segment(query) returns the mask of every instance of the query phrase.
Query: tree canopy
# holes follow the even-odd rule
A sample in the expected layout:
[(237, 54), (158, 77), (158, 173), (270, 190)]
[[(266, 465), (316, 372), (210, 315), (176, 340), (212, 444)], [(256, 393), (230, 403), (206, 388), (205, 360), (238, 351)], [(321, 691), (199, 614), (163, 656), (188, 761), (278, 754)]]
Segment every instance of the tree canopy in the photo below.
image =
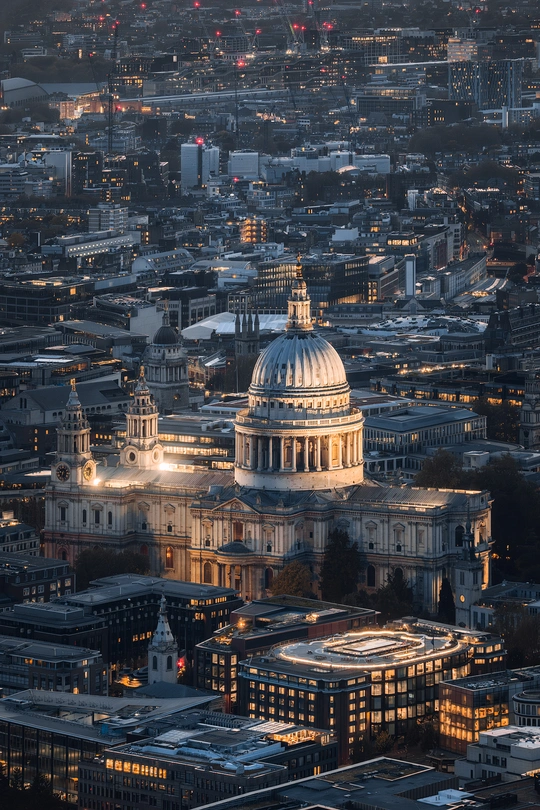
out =
[(76, 559), (75, 566), (77, 589), (82, 590), (86, 589), (91, 581), (102, 577), (126, 573), (141, 574), (147, 574), (149, 570), (149, 561), (147, 556), (133, 551), (125, 551), (118, 553), (105, 549), (88, 549), (81, 552)]
[(312, 575), (308, 567), (297, 561), (293, 561), (282, 569), (274, 578), (272, 582), (271, 589), (272, 595), (287, 595), (305, 597), (314, 597), (312, 589)]
[(321, 569), (321, 591), (323, 599), (334, 602), (341, 602), (346, 595), (353, 593), (356, 589), (362, 565), (357, 541), (352, 542), (347, 532), (337, 528), (329, 533), (328, 540)]
[(415, 485), (424, 488), (436, 488), (441, 489), (446, 488), (450, 489), (459, 488), (462, 482), (463, 474), (461, 463), (455, 455), (449, 451), (440, 448), (433, 456), (428, 457), (425, 461), (423, 466), (415, 478)]
[(34, 779), (29, 787), (24, 787), (20, 774), (16, 774), (11, 781), (4, 776), (0, 776), (0, 807), (12, 810), (69, 810), (73, 805), (61, 799), (59, 795), (53, 792), (49, 780), (39, 774)]

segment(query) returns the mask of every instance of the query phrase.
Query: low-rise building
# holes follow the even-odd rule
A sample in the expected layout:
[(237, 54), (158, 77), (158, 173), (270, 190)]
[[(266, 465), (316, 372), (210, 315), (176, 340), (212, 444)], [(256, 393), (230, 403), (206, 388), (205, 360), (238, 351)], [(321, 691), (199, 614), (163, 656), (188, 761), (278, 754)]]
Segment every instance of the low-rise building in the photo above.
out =
[(514, 721), (512, 698), (526, 686), (528, 690), (540, 686), (540, 667), (530, 667), (519, 670), (503, 670), (492, 673), (448, 680), (439, 686), (439, 716), (440, 744), (443, 749), (465, 755), (469, 744), (477, 741), (482, 731), (511, 725)]
[(11, 554), (15, 553), (34, 558), (39, 555), (40, 549), (40, 540), (34, 528), (17, 520), (12, 511), (5, 511), (0, 514), (0, 554)]
[(28, 535), (26, 541), (27, 549), (14, 552), (0, 552), (0, 611), (19, 602), (47, 602), (56, 597), (70, 594), (75, 588), (75, 575), (68, 563), (55, 559), (39, 557), (39, 539), (31, 527), (15, 522), (18, 532), (23, 535), (23, 541), (18, 541), (16, 545), (24, 545), (24, 534)]
[(495, 779), (503, 781), (511, 781), (520, 776), (532, 774), (540, 770), (540, 728), (524, 728), (517, 726), (508, 726), (485, 731), (480, 733), (478, 741), (468, 745), (466, 759), (460, 759), (455, 761), (455, 772), (461, 781)]
[(281, 595), (251, 602), (231, 612), (231, 624), (196, 646), (194, 671), (196, 686), (223, 694), (227, 708), (235, 706), (238, 698), (238, 662), (263, 653), (275, 645), (286, 641), (317, 638), (332, 633), (345, 632), (376, 624), (376, 610), (334, 604), (296, 597)]
[[(104, 750), (126, 742), (128, 736), (147, 737), (158, 724), (169, 722), (178, 713), (194, 707), (208, 705), (214, 698), (203, 695), (175, 698), (139, 698), (131, 695), (127, 698), (62, 693), (30, 689), (0, 700), (0, 749), (2, 753), (3, 774), (10, 780), (17, 775), (24, 786), (29, 786), (38, 775), (47, 779), (53, 791), (69, 802), (76, 804), (78, 797), (79, 765), (86, 763), (89, 767)], [(96, 795), (114, 800), (114, 795), (107, 784), (95, 784)]]
[(80, 694), (108, 694), (108, 674), (100, 651), (85, 648), (19, 639), (7, 636), (0, 636), (0, 688), (4, 696), (26, 689), (31, 689)]
[(26, 638), (84, 646), (101, 650), (104, 658), (114, 672), (129, 664), (135, 666), (146, 662), (148, 643), (155, 629), (161, 597), (166, 596), (169, 622), (180, 649), (189, 659), (196, 644), (211, 636), (213, 632), (229, 624), (231, 611), (242, 603), (233, 589), (173, 580), (125, 574), (94, 581), (88, 590), (64, 596), (52, 602), (41, 604), (18, 604), (0, 614), (0, 632), (12, 636), (20, 637), (22, 630)]
[(337, 746), (334, 735), (329, 732), (280, 722), (267, 722), (200, 710), (175, 717), (174, 728), (150, 738), (135, 741), (106, 751), (92, 763), (82, 763), (79, 772), (79, 810), (94, 810), (96, 791), (103, 783), (115, 798), (115, 810), (130, 810), (134, 807), (155, 806), (156, 790), (186, 810), (224, 798), (266, 788), (296, 779), (332, 770), (337, 764)]

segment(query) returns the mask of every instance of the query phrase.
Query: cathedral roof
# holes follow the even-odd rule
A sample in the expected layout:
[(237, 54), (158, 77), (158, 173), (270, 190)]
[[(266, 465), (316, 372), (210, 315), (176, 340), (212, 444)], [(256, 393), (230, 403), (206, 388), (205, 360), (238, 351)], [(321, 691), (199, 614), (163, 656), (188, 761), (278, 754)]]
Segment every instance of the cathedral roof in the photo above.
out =
[(252, 376), (252, 389), (263, 388), (268, 391), (285, 390), (290, 392), (294, 389), (314, 389), (314, 396), (325, 396), (325, 389), (348, 388), (344, 365), (336, 350), (320, 335), (315, 332), (288, 332), (273, 341), (270, 345), (259, 357)]

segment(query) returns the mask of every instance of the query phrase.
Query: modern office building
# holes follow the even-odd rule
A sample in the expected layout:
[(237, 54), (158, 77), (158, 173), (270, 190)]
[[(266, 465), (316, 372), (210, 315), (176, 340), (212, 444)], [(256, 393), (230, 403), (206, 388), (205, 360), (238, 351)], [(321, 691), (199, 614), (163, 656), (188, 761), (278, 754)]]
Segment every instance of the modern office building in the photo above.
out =
[(540, 770), (540, 729), (515, 726), (508, 726), (485, 731), (480, 733), (478, 741), (468, 745), (466, 758), (455, 760), (455, 774), (461, 781), (484, 780), (511, 781), (522, 776), (532, 775)]
[(133, 575), (119, 575), (95, 581), (88, 590), (62, 597), (52, 602), (41, 604), (18, 604), (6, 611), (0, 613), (0, 632), (12, 636), (58, 643), (83, 646), (101, 650), (105, 661), (110, 664), (113, 672), (127, 665), (139, 665), (146, 661), (148, 644), (155, 630), (162, 596), (166, 597), (169, 623), (182, 653), (190, 659), (195, 646), (229, 623), (231, 610), (240, 606), (241, 602), (232, 589)]
[[(75, 575), (68, 563), (39, 556), (39, 539), (31, 527), (14, 522), (18, 533), (27, 534), (26, 540), (27, 550), (19, 549), (10, 552), (0, 551), (0, 611), (16, 603), (47, 602), (56, 597), (67, 595), (75, 591)], [(16, 534), (11, 526), (11, 535)], [(26, 544), (18, 541), (17, 546)], [(14, 543), (11, 538), (8, 543)]]
[[(439, 712), (440, 746), (445, 750), (464, 755), (469, 744), (477, 741), (479, 735), (482, 731), (509, 725), (514, 721), (513, 697), (518, 693), (527, 694), (522, 691), (525, 686), (527, 690), (533, 690), (540, 685), (540, 668), (531, 667), (518, 670), (508, 670), (494, 671), (487, 676), (484, 674), (449, 680), (439, 685)], [(499, 642), (494, 642), (493, 646), (501, 646)]]
[(108, 691), (108, 674), (100, 651), (73, 646), (10, 637), (0, 635), (0, 687), (3, 697), (27, 689), (43, 690), (79, 694), (106, 695)]
[(466, 60), (450, 63), (448, 67), (449, 73), (449, 99), (463, 101), (474, 101), (480, 109), (499, 109), (504, 106), (509, 108), (521, 107), (522, 85), (524, 59), (503, 59), (499, 60), (472, 61)]
[(193, 143), (185, 143), (181, 145), (181, 186), (183, 194), (189, 194), (191, 190), (204, 188), (211, 178), (219, 176), (219, 169), (220, 151), (218, 147), (208, 146), (202, 139), (198, 139)]
[[(474, 646), (480, 641), (478, 635), (428, 622), (418, 622), (402, 629), (352, 631), (338, 636), (280, 644), (264, 655), (255, 655), (239, 663), (239, 708), (241, 712), (259, 718), (299, 723), (333, 730), (338, 736), (341, 763), (348, 761), (355, 744), (365, 736), (374, 737), (383, 729), (393, 736), (403, 734), (419, 721), (435, 716), (439, 708), (439, 684), (448, 679), (468, 675), (479, 660), (484, 672), (500, 667), (499, 661), (504, 658), (501, 641), (484, 634), (482, 652)], [(501, 648), (494, 655), (494, 646)], [(489, 640), (492, 651), (487, 653)]]
[(175, 716), (174, 727), (158, 735), (106, 750), (92, 763), (82, 762), (79, 773), (79, 810), (95, 810), (96, 797), (101, 795), (101, 786), (105, 785), (106, 797), (114, 797), (115, 810), (130, 810), (144, 806), (152, 807), (160, 797), (186, 810), (231, 796), (237, 796), (308, 776), (329, 771), (337, 766), (337, 747), (335, 736), (330, 732), (287, 723), (267, 722), (200, 710)]
[(512, 702), (515, 724), (521, 727), (540, 727), (540, 690), (529, 688), (513, 695)]
[(486, 416), (480, 416), (465, 408), (447, 408), (440, 406), (419, 405), (414, 407), (366, 417), (364, 427), (364, 447), (367, 469), (371, 471), (370, 464), (377, 465), (376, 469), (380, 469), (381, 458), (376, 458), (380, 453), (384, 454), (384, 462), (387, 468), (392, 461), (392, 469), (420, 469), (427, 453), (431, 448), (444, 447), (466, 443), (486, 438)]
[[(4, 776), (10, 780), (17, 776), (26, 787), (39, 775), (47, 779), (53, 791), (72, 804), (78, 803), (79, 765), (91, 767), (93, 762), (104, 750), (127, 741), (128, 737), (145, 738), (162, 723), (170, 726), (177, 714), (189, 709), (210, 704), (213, 698), (203, 695), (175, 698), (141, 698), (131, 695), (126, 698), (52, 692), (29, 689), (0, 700), (0, 747)], [(106, 793), (110, 786), (96, 783), (96, 796), (114, 800), (114, 794)]]
[(231, 614), (231, 624), (196, 646), (195, 651), (194, 675), (196, 687), (222, 693), (227, 711), (234, 710), (238, 699), (238, 662), (262, 654), (277, 644), (292, 640), (311, 639), (333, 633), (342, 633), (376, 624), (377, 612), (370, 609), (339, 605), (296, 597), (281, 595), (253, 601), (234, 610)]

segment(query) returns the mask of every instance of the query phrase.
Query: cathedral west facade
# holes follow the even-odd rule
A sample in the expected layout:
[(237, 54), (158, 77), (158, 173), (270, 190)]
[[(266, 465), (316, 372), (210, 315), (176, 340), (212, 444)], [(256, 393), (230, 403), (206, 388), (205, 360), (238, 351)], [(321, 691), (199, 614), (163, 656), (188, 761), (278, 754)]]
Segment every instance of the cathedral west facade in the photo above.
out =
[(489, 584), (490, 502), (488, 493), (385, 487), (364, 479), (362, 442), (363, 416), (351, 406), (343, 362), (333, 347), (313, 328), (305, 282), (297, 278), (290, 297), (287, 330), (260, 354), (252, 376), (247, 409), (239, 413), (236, 423), (235, 471), (181, 472), (165, 462), (158, 436), (158, 411), (142, 369), (127, 417), (126, 438), (117, 465), (96, 464), (90, 450), (90, 430), (74, 389), (71, 393), (58, 435), (58, 450), (46, 496), (45, 554), (71, 561), (85, 548), (131, 549), (148, 555), (151, 574), (236, 588), (245, 600), (267, 595), (274, 577), (287, 563), (298, 559), (312, 570), (314, 592), (318, 591), (318, 576), (330, 530), (336, 526), (345, 529), (359, 545), (365, 565), (361, 587), (370, 590), (385, 584), (387, 574), (398, 567), (413, 587), (417, 602), (430, 612), (436, 611), (441, 580), (448, 576), (460, 600), (460, 583), (455, 581), (455, 564), (462, 556), (464, 528), (470, 520), (469, 540), (481, 572), (481, 586)]

